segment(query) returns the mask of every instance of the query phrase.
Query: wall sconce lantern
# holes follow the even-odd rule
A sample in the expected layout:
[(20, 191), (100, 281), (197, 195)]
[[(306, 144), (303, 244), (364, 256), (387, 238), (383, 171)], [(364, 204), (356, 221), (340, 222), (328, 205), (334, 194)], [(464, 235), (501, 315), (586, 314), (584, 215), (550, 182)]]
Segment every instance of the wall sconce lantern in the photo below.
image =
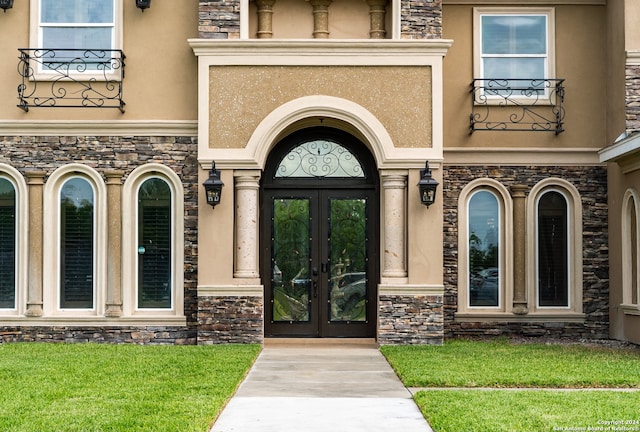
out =
[(136, 2), (136, 7), (140, 8), (143, 13), (144, 11), (144, 10), (150, 7), (151, 0), (135, 0)]
[(209, 203), (214, 209), (216, 205), (220, 203), (221, 195), (224, 184), (220, 178), (220, 170), (215, 169), (215, 161), (212, 162), (212, 167), (210, 171), (209, 178), (202, 183), (204, 187), (206, 192), (206, 200), (208, 205)]
[(0, 0), (0, 8), (2, 8), (5, 14), (7, 10), (13, 7), (14, 0)]
[(421, 178), (418, 184), (420, 195), (421, 203), (427, 206), (427, 208), (434, 203), (437, 189), (439, 183), (432, 177), (431, 172), (429, 168), (429, 163), (427, 160), (425, 168), (420, 170)]

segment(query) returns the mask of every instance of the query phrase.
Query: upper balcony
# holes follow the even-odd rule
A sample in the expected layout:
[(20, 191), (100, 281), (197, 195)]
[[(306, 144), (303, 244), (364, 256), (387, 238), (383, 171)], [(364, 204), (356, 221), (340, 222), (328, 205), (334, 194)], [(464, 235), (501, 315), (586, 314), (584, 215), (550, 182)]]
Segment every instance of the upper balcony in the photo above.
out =
[(563, 124), (565, 113), (563, 106), (565, 92), (564, 85), (564, 79), (515, 79), (477, 78), (472, 81), (470, 90), (471, 98), (470, 133), (481, 131), (530, 131), (553, 132), (557, 135), (564, 131)]
[(69, 108), (115, 108), (124, 113), (125, 103), (122, 98), (122, 84), (125, 66), (125, 56), (122, 50), (96, 49), (66, 49), (20, 48), (18, 68), (22, 81), (18, 88), (18, 107), (26, 111), (34, 107)]

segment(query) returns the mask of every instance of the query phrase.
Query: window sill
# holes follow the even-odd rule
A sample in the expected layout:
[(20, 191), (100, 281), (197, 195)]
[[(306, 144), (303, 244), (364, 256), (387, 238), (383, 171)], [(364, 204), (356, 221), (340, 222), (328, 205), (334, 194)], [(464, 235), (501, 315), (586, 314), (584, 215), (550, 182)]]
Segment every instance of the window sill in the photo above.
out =
[(459, 312), (455, 314), (455, 321), (460, 322), (576, 322), (580, 323), (585, 321), (586, 314), (567, 311), (556, 313), (544, 312), (531, 312), (524, 315), (520, 315), (509, 312)]
[(102, 317), (35, 317), (35, 318), (20, 316), (0, 316), (0, 325), (7, 327), (12, 326), (39, 327), (59, 326), (80, 327), (129, 327), (152, 326), (166, 327), (167, 326), (177, 326), (182, 327), (186, 326), (186, 316), (162, 317), (155, 316), (110, 318)]
[(628, 304), (621, 304), (620, 307), (625, 315), (633, 315), (640, 316), (640, 305)]

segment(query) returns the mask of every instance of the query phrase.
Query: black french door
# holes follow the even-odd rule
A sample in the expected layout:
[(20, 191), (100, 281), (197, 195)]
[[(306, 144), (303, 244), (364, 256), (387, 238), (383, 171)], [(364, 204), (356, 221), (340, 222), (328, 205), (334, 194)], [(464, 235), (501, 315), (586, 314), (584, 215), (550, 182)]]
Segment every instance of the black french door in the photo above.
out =
[(265, 336), (333, 337), (375, 337), (377, 269), (375, 231), (377, 224), (377, 210), (375, 188), (326, 188), (274, 189), (265, 191), (263, 198), (263, 216), (262, 227), (268, 231), (263, 237), (263, 259), (262, 270), (265, 287)]
[(337, 129), (321, 126), (296, 131), (284, 138), (271, 153), (266, 164), (262, 182), (261, 211), (261, 275), (265, 290), (265, 336), (322, 337), (375, 337), (376, 317), (377, 286), (379, 282), (378, 249), (379, 216), (377, 167), (371, 153), (363, 143), (352, 135)]

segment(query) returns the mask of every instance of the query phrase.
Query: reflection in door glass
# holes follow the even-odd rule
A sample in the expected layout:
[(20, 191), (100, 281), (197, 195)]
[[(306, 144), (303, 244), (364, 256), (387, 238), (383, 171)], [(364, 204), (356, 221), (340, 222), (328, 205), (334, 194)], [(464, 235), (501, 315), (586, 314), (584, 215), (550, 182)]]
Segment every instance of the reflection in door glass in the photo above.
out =
[(366, 247), (366, 199), (330, 199), (330, 229), (329, 233), (331, 273), (329, 282), (330, 296), (330, 321), (366, 321), (367, 262)]
[(273, 228), (271, 269), (272, 301), (272, 321), (305, 322), (310, 320), (309, 306), (311, 284), (310, 259), (310, 248), (309, 199), (274, 199), (273, 204)]

